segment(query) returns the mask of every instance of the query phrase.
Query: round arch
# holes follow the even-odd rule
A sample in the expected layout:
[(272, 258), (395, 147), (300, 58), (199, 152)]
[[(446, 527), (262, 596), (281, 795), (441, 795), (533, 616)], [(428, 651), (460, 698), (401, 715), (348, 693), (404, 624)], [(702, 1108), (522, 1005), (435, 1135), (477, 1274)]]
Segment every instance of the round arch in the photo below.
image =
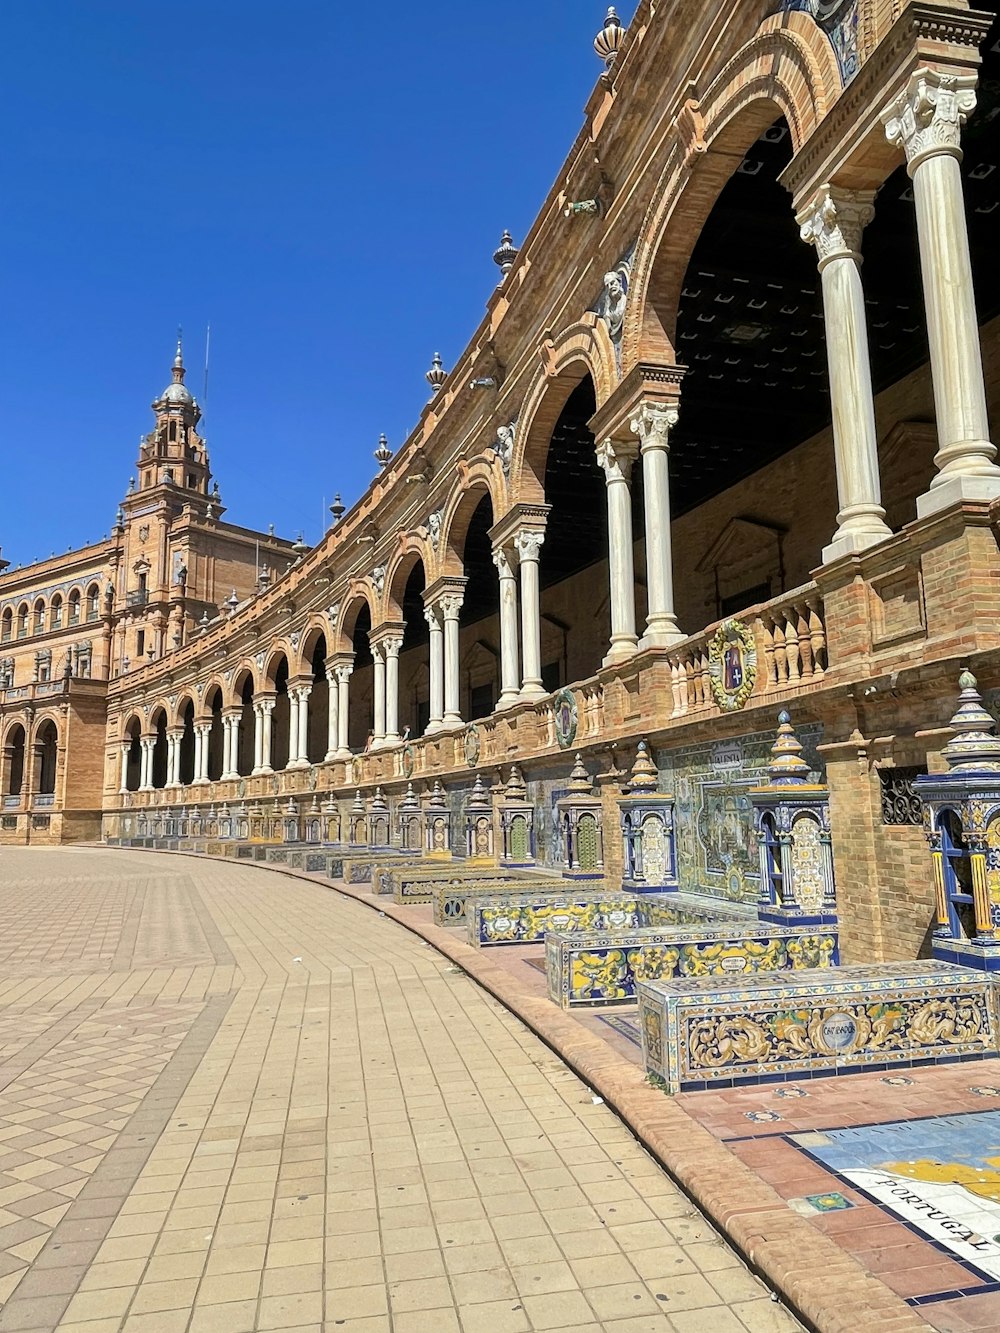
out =
[(314, 616), (309, 619), (302, 635), (294, 663), (296, 675), (309, 676), (313, 670), (313, 660), (317, 646), (321, 639), (326, 642), (328, 655), (331, 635), (331, 629), (328, 621), (318, 616)]
[(367, 580), (353, 580), (349, 586), (343, 601), (337, 628), (333, 636), (334, 646), (333, 651), (339, 654), (350, 654), (354, 651), (353, 646), (354, 633), (357, 620), (363, 609), (367, 607), (372, 626), (378, 623), (378, 614), (376, 601), (372, 588)]
[(459, 471), (459, 482), (450, 495), (443, 515), (438, 557), (438, 573), (463, 577), (463, 552), (472, 518), (485, 496), (489, 498), (494, 525), (508, 508), (506, 498), (498, 494), (496, 470), (483, 460), (477, 460)]
[(749, 147), (779, 116), (787, 120), (796, 154), (811, 135), (843, 88), (836, 57), (829, 39), (810, 16), (801, 12), (786, 12), (767, 18), (751, 41), (725, 63), (699, 102), (689, 101), (683, 109), (658, 182), (639, 233), (622, 336), (622, 372), (625, 376), (640, 360), (674, 364), (673, 331), (684, 273), (699, 235), (721, 191)]
[[(418, 563), (424, 566), (425, 579), (428, 583), (435, 577), (434, 554), (429, 542), (417, 533), (401, 534), (399, 547), (389, 563), (386, 576), (384, 602), (386, 619), (398, 621), (403, 619), (403, 600), (407, 582)], [(443, 544), (439, 542), (439, 554)]]
[(183, 726), (186, 708), (190, 705), (194, 717), (198, 716), (198, 708), (193, 691), (185, 690), (179, 697), (171, 719), (171, 724), (175, 726)]
[(226, 703), (226, 690), (223, 680), (218, 676), (213, 676), (207, 683), (200, 696), (200, 704), (196, 709), (198, 720), (207, 721), (211, 719), (213, 710), (210, 701), (213, 697), (213, 691), (219, 691), (224, 707)]
[[(608, 399), (614, 383), (609, 383), (605, 365), (592, 356), (593, 344), (589, 349), (575, 334), (564, 338), (541, 376), (536, 379), (526, 400), (516, 444), (512, 476), (515, 480), (517, 498), (520, 503), (545, 504), (545, 478), (547, 458), (554, 429), (572, 393), (588, 376), (593, 384), (597, 409)], [(601, 380), (595, 378), (595, 369)]]

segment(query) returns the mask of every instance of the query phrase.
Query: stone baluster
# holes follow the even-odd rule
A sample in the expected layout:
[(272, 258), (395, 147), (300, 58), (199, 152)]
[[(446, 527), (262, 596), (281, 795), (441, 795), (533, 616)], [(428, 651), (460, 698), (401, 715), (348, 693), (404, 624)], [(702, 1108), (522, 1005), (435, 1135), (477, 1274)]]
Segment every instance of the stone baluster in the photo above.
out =
[(596, 453), (598, 463), (605, 475), (608, 512), (608, 545), (611, 633), (609, 650), (604, 659), (604, 665), (609, 665), (634, 655), (638, 646), (635, 623), (635, 600), (634, 547), (630, 482), (633, 463), (637, 453), (635, 446), (608, 439), (598, 446)]
[(874, 193), (843, 190), (823, 184), (807, 208), (798, 215), (802, 238), (817, 248), (822, 286), (839, 506), (838, 529), (821, 555), (824, 563), (867, 548), (891, 536), (882, 506), (875, 415), (860, 254), (862, 232), (874, 216)]
[(997, 451), (991, 441), (960, 164), (962, 126), (976, 106), (976, 75), (951, 75), (924, 67), (914, 72), (905, 88), (882, 115), (888, 141), (904, 151), (914, 195), (939, 448), (935, 461), (939, 471), (927, 493), (917, 499), (917, 517), (927, 516), (960, 500), (989, 501), (1000, 495), (1000, 470), (995, 461)]
[(820, 608), (815, 599), (807, 599), (806, 603), (815, 675), (824, 675), (826, 663), (826, 640), (825, 627)]

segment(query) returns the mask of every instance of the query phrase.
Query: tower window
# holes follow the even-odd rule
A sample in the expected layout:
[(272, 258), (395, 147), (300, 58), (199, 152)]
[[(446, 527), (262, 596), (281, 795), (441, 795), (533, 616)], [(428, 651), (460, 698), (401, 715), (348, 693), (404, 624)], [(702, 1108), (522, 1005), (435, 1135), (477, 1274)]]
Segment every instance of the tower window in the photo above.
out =
[(141, 659), (144, 653), (145, 647), (145, 630), (138, 630), (136, 637), (136, 653), (137, 659)]

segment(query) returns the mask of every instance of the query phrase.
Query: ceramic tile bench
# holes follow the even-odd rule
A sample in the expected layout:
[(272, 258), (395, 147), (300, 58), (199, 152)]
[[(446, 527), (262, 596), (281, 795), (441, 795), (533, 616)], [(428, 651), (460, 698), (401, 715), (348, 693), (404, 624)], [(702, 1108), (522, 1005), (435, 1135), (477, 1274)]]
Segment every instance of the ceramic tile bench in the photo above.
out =
[(637, 982), (681, 976), (735, 976), (763, 971), (792, 970), (834, 966), (839, 962), (836, 932), (814, 927), (783, 927), (729, 919), (713, 925), (687, 925), (606, 932), (548, 933), (545, 938), (549, 998), (566, 1008), (635, 1002)]
[(943, 963), (919, 962), (786, 972), (763, 972), (739, 978), (697, 977), (638, 983), (639, 1015), (645, 1067), (672, 1092), (869, 1071), (995, 1056), (998, 1049), (997, 995), (987, 974)]
[(558, 877), (546, 878), (539, 875), (528, 875), (510, 872), (508, 878), (500, 871), (500, 878), (477, 880), (464, 880), (437, 885), (433, 898), (435, 924), (443, 926), (460, 926), (466, 924), (468, 901), (472, 897), (491, 896), (495, 898), (510, 892), (522, 893), (529, 890), (534, 894), (566, 894), (569, 888), (565, 879)]
[(505, 883), (516, 884), (531, 882), (523, 872), (505, 871), (495, 866), (468, 865), (461, 859), (437, 861), (410, 862), (400, 866), (388, 864), (379, 867), (375, 883), (375, 891), (380, 895), (392, 896), (399, 903), (429, 903), (433, 901), (436, 890), (442, 884), (456, 886), (472, 882), (494, 882), (500, 889)]
[(574, 892), (567, 887), (561, 894), (507, 893), (468, 900), (466, 910), (469, 940), (474, 945), (519, 944), (541, 942), (549, 931), (623, 931), (642, 927), (715, 922), (726, 907), (682, 894), (639, 894), (603, 890)]

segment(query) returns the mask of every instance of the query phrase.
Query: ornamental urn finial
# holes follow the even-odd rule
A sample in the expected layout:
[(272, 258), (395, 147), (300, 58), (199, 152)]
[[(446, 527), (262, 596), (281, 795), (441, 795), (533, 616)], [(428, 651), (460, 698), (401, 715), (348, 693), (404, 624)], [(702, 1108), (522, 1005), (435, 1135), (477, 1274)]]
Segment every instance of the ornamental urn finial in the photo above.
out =
[(431, 368), (426, 373), (425, 377), (431, 387), (433, 394), (437, 394), (445, 381), (447, 377), (447, 373), (444, 369), (442, 359), (439, 352), (435, 352), (432, 362)]
[(603, 26), (594, 41), (594, 49), (597, 54), (605, 63), (607, 71), (611, 70), (615, 62), (622, 43), (625, 31), (617, 14), (614, 6), (610, 6)]
[(789, 712), (783, 708), (778, 715), (778, 728), (776, 740), (771, 749), (772, 758), (769, 767), (769, 774), (772, 785), (798, 785), (806, 782), (810, 772), (808, 764), (801, 756), (803, 748), (792, 726)]
[(505, 790), (507, 800), (526, 800), (527, 790), (525, 781), (518, 765), (514, 764), (511, 768)]
[(635, 760), (632, 767), (628, 785), (629, 792), (651, 791), (656, 789), (658, 784), (658, 773), (649, 754), (647, 743), (643, 740), (639, 744)]
[(494, 253), (493, 259), (501, 271), (501, 282), (510, 272), (519, 253), (519, 249), (513, 243), (511, 233), (506, 228), (502, 234), (500, 245)]
[(957, 732), (944, 748), (943, 754), (952, 772), (1000, 772), (1000, 739), (996, 735), (996, 723), (985, 707), (977, 687), (976, 677), (967, 669), (962, 671), (959, 678), (960, 691), (959, 706), (949, 725)]
[(578, 792), (585, 792), (590, 793), (592, 789), (592, 782), (583, 760), (582, 754), (578, 752), (575, 757), (575, 763), (570, 775), (569, 785), (571, 790)]
[(385, 470), (392, 457), (392, 452), (389, 447), (386, 435), (383, 432), (379, 437), (378, 447), (374, 452), (374, 456), (381, 469)]
[(342, 504), (341, 496), (338, 492), (334, 498), (333, 504), (329, 507), (333, 520), (334, 526), (338, 523), (346, 511), (346, 507)]

